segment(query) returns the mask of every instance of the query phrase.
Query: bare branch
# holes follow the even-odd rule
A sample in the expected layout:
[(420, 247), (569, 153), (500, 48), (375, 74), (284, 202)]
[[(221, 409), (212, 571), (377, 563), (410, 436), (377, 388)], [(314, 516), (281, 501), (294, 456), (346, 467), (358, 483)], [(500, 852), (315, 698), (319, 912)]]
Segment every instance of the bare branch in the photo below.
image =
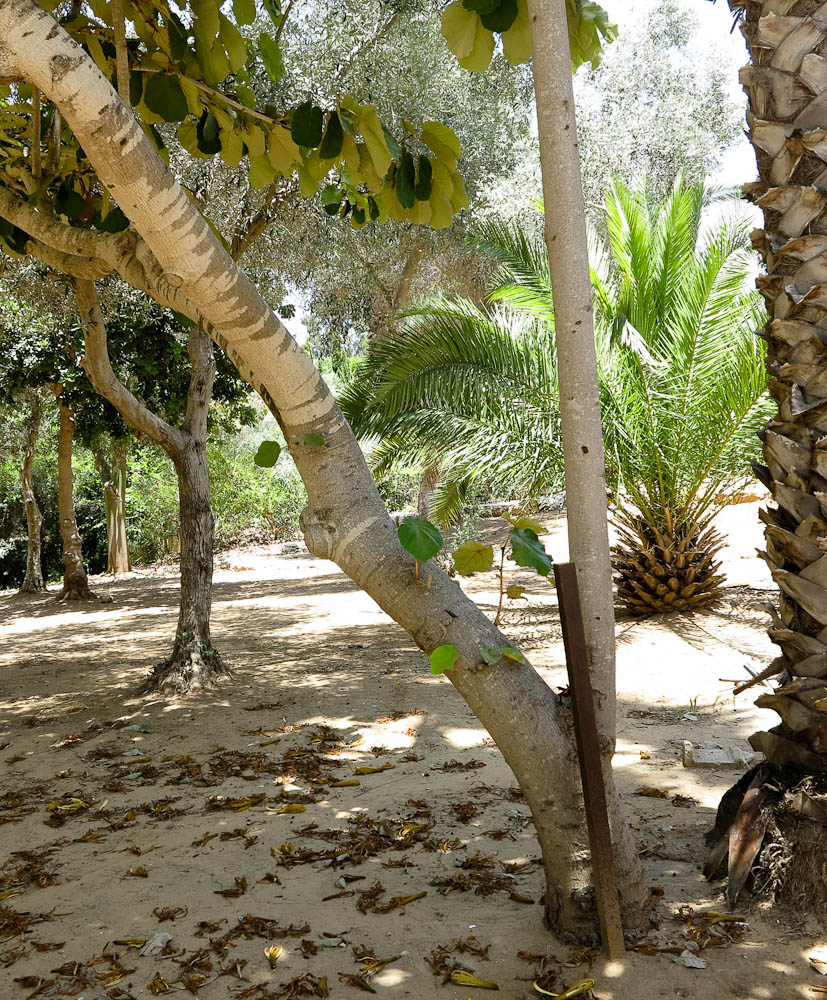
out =
[(341, 66), (331, 82), (331, 90), (335, 91), (338, 86), (351, 71), (361, 56), (381, 39), (397, 22), (401, 16), (399, 12), (395, 12), (374, 32), (372, 36), (356, 47)]
[(133, 426), (159, 444), (171, 457), (181, 452), (183, 441), (180, 432), (153, 413), (131, 393), (115, 375), (111, 367), (107, 345), (107, 335), (94, 282), (81, 279), (75, 281), (75, 294), (84, 330), (85, 346), (84, 368), (96, 391), (110, 402)]
[(106, 276), (112, 272), (112, 268), (103, 262), (97, 259), (66, 254), (31, 237), (25, 244), (25, 250), (35, 258), (54, 270), (69, 276), (82, 279), (96, 280)]
[(276, 30), (275, 36), (275, 41), (278, 42), (284, 29), (285, 24), (294, 4), (294, 0), (289, 0), (285, 9), (281, 16), (280, 22)]

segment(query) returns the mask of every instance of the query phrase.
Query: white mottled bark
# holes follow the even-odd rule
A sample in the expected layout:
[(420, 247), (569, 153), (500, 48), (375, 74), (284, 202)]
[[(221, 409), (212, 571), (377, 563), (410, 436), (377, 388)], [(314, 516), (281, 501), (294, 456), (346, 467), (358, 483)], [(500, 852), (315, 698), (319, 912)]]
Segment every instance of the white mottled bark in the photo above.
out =
[[(581, 796), (575, 778), (573, 739), (554, 695), (530, 665), (504, 661), (486, 668), (482, 649), (512, 645), (437, 566), (429, 563), (420, 578), (432, 580), (429, 588), (416, 581), (414, 560), (403, 550), (354, 436), (307, 354), (303, 352), (228, 255), (94, 63), (33, 0), (0, 0), (0, 78), (25, 78), (40, 88), (60, 109), (105, 184), (157, 260), (165, 280), (198, 309), (207, 329), (277, 416), (309, 495), (302, 521), (307, 545), (316, 556), (332, 559), (428, 652), (444, 642), (455, 645), (461, 658), (449, 678), (495, 740), (520, 783), (533, 814), (547, 874), (549, 916), (556, 929), (565, 936), (583, 938), (595, 934), (596, 915), (587, 890), (590, 874)], [(303, 443), (309, 431), (323, 435), (324, 448), (312, 448)], [(628, 928), (642, 928), (642, 917), (636, 908)]]

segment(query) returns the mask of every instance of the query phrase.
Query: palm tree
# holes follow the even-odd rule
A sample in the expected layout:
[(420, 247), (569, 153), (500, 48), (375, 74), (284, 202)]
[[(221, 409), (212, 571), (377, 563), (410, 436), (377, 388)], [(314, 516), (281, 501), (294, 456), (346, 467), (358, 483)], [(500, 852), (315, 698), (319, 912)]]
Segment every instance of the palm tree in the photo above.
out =
[[(678, 178), (669, 196), (658, 206), (649, 206), (644, 193), (614, 182), (606, 198), (607, 247), (594, 240), (593, 269), (607, 460), (613, 511), (620, 539), (613, 552), (620, 600), (634, 613), (684, 609), (713, 599), (721, 582), (715, 555), (720, 543), (710, 525), (721, 493), (745, 472), (750, 436), (762, 418), (764, 378), (761, 346), (751, 332), (761, 323), (757, 295), (748, 289), (753, 266), (746, 221), (734, 215), (702, 227), (703, 190)], [(484, 309), (465, 301), (435, 300), (407, 314), (398, 336), (377, 346), (366, 357), (342, 403), (358, 434), (379, 437), (378, 468), (439, 462), (444, 472), (433, 515), (444, 518), (455, 515), (469, 482), (478, 477), (526, 497), (558, 488), (562, 480), (554, 341), (553, 308), (544, 243), (517, 227), (491, 222), (478, 231), (474, 243), (500, 261), (500, 282)]]

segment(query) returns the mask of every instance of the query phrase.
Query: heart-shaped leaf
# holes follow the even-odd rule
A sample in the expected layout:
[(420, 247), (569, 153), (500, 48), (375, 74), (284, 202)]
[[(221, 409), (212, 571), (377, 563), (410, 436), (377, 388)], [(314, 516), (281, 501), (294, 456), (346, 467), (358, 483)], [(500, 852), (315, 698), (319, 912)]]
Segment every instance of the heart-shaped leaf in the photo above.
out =
[(281, 451), (281, 447), (277, 442), (264, 440), (261, 443), (254, 457), (254, 463), (258, 466), (264, 468), (270, 468), (275, 465), (279, 457)]
[(476, 572), (484, 572), (490, 570), (493, 564), (493, 547), (474, 540), (468, 540), (458, 547), (452, 554), (456, 571), (462, 576), (469, 576)]
[(455, 647), (449, 644), (445, 644), (434, 649), (430, 655), (431, 670), (432, 674), (439, 675), (453, 668), (458, 658), (458, 653)]
[(419, 562), (425, 562), (431, 558), (443, 547), (444, 539), (438, 528), (429, 521), (413, 517), (406, 517), (397, 529), (398, 536), (403, 548), (408, 552)]
[(509, 537), (512, 544), (512, 552), (511, 557), (518, 566), (534, 568), (540, 576), (548, 576), (552, 568), (552, 563), (538, 539), (537, 534), (529, 528), (523, 529), (515, 528), (510, 533)]

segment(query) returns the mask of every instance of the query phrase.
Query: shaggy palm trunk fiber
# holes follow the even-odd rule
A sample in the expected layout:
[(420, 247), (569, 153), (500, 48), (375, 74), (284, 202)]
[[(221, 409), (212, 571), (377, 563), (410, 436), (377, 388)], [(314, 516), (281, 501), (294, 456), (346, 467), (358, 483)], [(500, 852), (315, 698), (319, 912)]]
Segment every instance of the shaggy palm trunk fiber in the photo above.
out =
[(744, 789), (745, 779), (723, 799), (712, 840), (711, 874), (728, 852), (731, 905), (757, 860), (756, 872), (771, 870), (776, 874), (762, 883), (803, 906), (824, 911), (827, 850), (823, 782), (827, 767), (827, 446), (827, 7), (815, 0), (730, 0), (730, 8), (739, 16), (752, 60), (740, 75), (749, 99), (748, 126), (758, 162), (759, 181), (745, 186), (745, 194), (764, 211), (764, 227), (753, 232), (753, 243), (763, 256), (767, 272), (757, 280), (770, 316), (765, 331), (770, 391), (779, 405), (763, 436), (764, 463), (755, 472), (771, 493), (776, 505), (762, 512), (766, 544), (765, 558), (781, 594), (769, 633), (782, 652), (764, 673), (779, 678), (777, 692), (760, 696), (755, 703), (778, 712), (780, 724), (750, 737), (753, 748), (766, 754), (767, 762)]
[(38, 391), (31, 394), (31, 409), (27, 429), (23, 461), (21, 465), (21, 476), (22, 494), (27, 518), (27, 560), (25, 576), (19, 593), (37, 593), (46, 590), (41, 561), (41, 528), (43, 517), (35, 494), (33, 482), (33, 464), (42, 415), (43, 402)]

